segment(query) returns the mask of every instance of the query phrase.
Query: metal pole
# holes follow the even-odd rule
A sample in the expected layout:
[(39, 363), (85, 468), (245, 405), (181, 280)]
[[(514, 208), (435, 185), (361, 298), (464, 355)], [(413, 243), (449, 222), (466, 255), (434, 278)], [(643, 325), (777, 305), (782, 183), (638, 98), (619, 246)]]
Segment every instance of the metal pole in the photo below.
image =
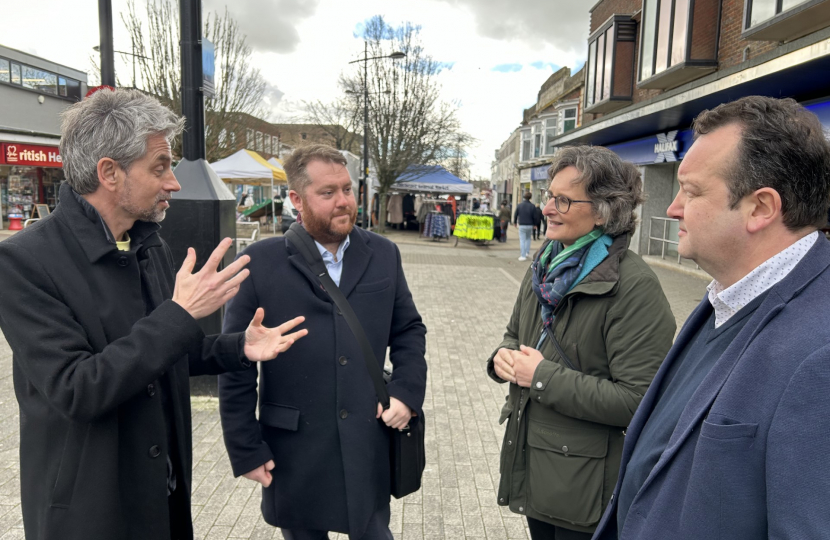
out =
[(368, 58), (368, 42), (364, 41), (364, 75), (363, 79), (364, 95), (364, 122), (363, 145), (363, 160), (364, 164), (363, 177), (363, 188), (362, 225), (363, 229), (368, 229), (368, 209), (369, 187), (369, 176), (368, 131), (368, 91), (367, 80)]
[(112, 8), (111, 0), (98, 0), (99, 14), (100, 56), (101, 70), (101, 84), (113, 87), (116, 85), (115, 78), (114, 62), (113, 41)]
[(182, 158), (193, 161), (206, 158), (205, 139), (204, 97), (201, 90), (202, 76), (201, 25), (202, 21), (201, 12), (201, 0), (180, 0), (182, 87), (181, 97), (182, 105), (182, 113), (186, 120), (186, 126), (182, 138)]
[(136, 63), (135, 44), (134, 37), (131, 37), (132, 53), (132, 57), (133, 79), (133, 87), (135, 90), (136, 86)]

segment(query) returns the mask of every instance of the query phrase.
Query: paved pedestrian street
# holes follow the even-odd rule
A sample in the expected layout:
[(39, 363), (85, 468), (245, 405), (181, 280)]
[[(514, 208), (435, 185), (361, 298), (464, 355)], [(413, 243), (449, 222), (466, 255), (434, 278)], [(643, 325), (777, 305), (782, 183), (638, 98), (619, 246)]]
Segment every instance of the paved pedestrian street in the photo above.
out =
[[(496, 505), (499, 451), (503, 428), (496, 423), (508, 387), (493, 383), (485, 373), (485, 360), (500, 341), (522, 277), (529, 263), (516, 261), (518, 249), (506, 249), (502, 246), (478, 247), (462, 243), (457, 247), (416, 240), (413, 233), (410, 240), (399, 242), (406, 276), (427, 328), (427, 356), (429, 379), (424, 408), (427, 421), (427, 462), (422, 491), (392, 503), (392, 531), (398, 540), (435, 539), (528, 539), (524, 519)], [(283, 536), (260, 517), (260, 488), (250, 480), (233, 478), (223, 445), (216, 398), (196, 397), (192, 398), (194, 459), (192, 508), (196, 538), (206, 540), (245, 539), (279, 539)], [(11, 351), (4, 339), (0, 336), (0, 425), (0, 538), (24, 538), (19, 501), (18, 412), (13, 392)], [(676, 272), (655, 267), (678, 320), (682, 322), (704, 294), (706, 281)], [(331, 535), (340, 540), (346, 540), (346, 535)]]

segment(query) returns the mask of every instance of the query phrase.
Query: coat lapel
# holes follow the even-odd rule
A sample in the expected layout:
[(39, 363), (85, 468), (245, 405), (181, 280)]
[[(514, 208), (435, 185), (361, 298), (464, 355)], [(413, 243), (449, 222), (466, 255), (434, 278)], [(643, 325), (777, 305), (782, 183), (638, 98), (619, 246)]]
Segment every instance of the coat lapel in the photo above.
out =
[(360, 229), (355, 228), (350, 235), (350, 244), (344, 255), (343, 268), (339, 287), (345, 297), (348, 297), (360, 280), (368, 268), (373, 252), (369, 245), (370, 241), (369, 235)]
[(286, 248), (289, 255), (288, 260), (295, 268), (302, 275), (309, 281), (311, 288), (315, 295), (326, 302), (333, 303), (332, 299), (323, 289), (320, 280), (311, 270), (303, 257), (294, 246), (291, 245), (290, 241), (286, 239)]

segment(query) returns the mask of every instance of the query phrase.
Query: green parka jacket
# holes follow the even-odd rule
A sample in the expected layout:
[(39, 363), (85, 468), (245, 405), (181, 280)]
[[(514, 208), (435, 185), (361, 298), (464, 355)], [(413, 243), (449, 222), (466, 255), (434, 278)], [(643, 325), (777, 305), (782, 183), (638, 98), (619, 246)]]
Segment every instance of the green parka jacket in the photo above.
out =
[[(614, 239), (607, 258), (565, 296), (555, 310), (553, 332), (574, 369), (569, 368), (548, 338), (539, 349), (545, 359), (537, 367), (529, 389), (511, 383), (499, 422), (508, 421), (501, 453), (498, 504), (509, 507), (514, 512), (572, 530), (590, 533), (594, 530), (610, 497), (617, 480), (624, 439), (624, 431), (671, 345), (676, 329), (675, 320), (657, 277), (641, 257), (628, 250), (629, 235), (622, 235)], [(532, 288), (532, 276), (529, 270), (524, 279), (500, 348), (518, 350), (520, 345), (536, 348), (543, 330), (540, 305)], [(493, 361), (495, 351), (488, 361), (488, 373), (496, 382), (505, 383), (494, 372)]]

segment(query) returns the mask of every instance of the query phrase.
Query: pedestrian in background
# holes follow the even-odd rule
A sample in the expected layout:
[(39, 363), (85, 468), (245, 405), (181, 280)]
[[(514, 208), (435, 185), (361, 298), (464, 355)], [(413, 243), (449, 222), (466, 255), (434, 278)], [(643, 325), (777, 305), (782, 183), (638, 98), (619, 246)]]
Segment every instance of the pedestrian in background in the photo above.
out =
[(542, 210), (540, 205), (536, 204), (534, 212), (533, 240), (538, 240), (540, 237), (540, 233), (544, 234), (541, 230), (542, 225), (544, 218)]
[(761, 538), (826, 538), (830, 497), (830, 453), (826, 450), (830, 427), (830, 265), (830, 243), (816, 231), (826, 223), (830, 190), (830, 149), (819, 119), (793, 100), (751, 96), (702, 112), (694, 121), (695, 140), (678, 169), (679, 192), (666, 213), (679, 221), (679, 255), (693, 260), (713, 277), (708, 293), (687, 320), (627, 431), (620, 477), (595, 538), (698, 540), (706, 538), (753, 540)]
[(199, 272), (192, 274), (197, 255), (191, 247), (179, 273), (174, 275), (171, 251), (157, 233), (172, 194), (181, 189), (172, 171), (171, 140), (181, 131), (184, 121), (153, 98), (135, 90), (100, 90), (64, 111), (60, 149), (67, 181), (60, 186), (60, 202), (54, 212), (0, 245), (0, 326), (12, 350), (14, 386), (20, 410), (20, 485), (25, 537), (42, 540), (134, 539), (189, 540), (193, 538), (190, 501), (192, 463), (189, 376), (244, 369), (252, 361), (267, 360), (284, 351), (306, 331), (283, 335), (303, 320), (299, 317), (275, 329), (263, 328), (261, 308), (235, 334), (205, 337), (196, 321), (214, 312), (236, 294), (248, 274), (246, 255), (219, 272), (217, 267), (233, 240), (223, 240)]
[(321, 144), (298, 147), (284, 163), (292, 202), (304, 217), (304, 229), (292, 228), (290, 232), (306, 235), (320, 262), (351, 305), (381, 368), (387, 352), (394, 369), (387, 386), (391, 406), (383, 411), (373, 386), (361, 347), (345, 318), (308, 264), (294, 238), (277, 237), (249, 245), (251, 275), (226, 310), (224, 331), (237, 332), (259, 305), (265, 306), (270, 316), (278, 319), (302, 312), (315, 339), (301, 341), (277, 363), (259, 371), (254, 367), (220, 376), (220, 410), (225, 442), (235, 477), (242, 475), (263, 485), (261, 512), (266, 522), (281, 529), (285, 540), (323, 540), (330, 530), (349, 534), (352, 540), (390, 540), (390, 429), (403, 429), (415, 415), (420, 416), (426, 388), (425, 329), (407, 285), (398, 248), (386, 238), (355, 227), (356, 205), (345, 157), (335, 149)]
[(546, 241), (525, 276), (503, 340), (486, 364), (489, 376), (499, 383), (509, 382), (509, 393), (499, 421), (508, 421), (501, 453), (501, 477), (496, 502), (526, 516), (532, 539), (588, 540), (612, 495), (607, 488), (616, 482), (626, 428), (668, 349), (675, 333), (675, 320), (656, 275), (644, 261), (627, 247), (636, 224), (635, 210), (642, 201), (642, 182), (637, 168), (603, 147), (563, 147), (549, 170), (550, 185), (545, 197), (544, 213), (549, 222)]
[(531, 239), (533, 229), (535, 220), (535, 207), (531, 201), (531, 192), (525, 192), (523, 196), (523, 200), (517, 207), (513, 218), (514, 224), (519, 228), (520, 252), (519, 261), (526, 261), (529, 256)]
[(501, 209), (500, 209), (498, 217), (500, 225), (500, 235), (499, 242), (507, 242), (507, 232), (511, 219), (511, 215), (510, 211), (508, 207), (508, 203), (505, 199), (501, 204)]

